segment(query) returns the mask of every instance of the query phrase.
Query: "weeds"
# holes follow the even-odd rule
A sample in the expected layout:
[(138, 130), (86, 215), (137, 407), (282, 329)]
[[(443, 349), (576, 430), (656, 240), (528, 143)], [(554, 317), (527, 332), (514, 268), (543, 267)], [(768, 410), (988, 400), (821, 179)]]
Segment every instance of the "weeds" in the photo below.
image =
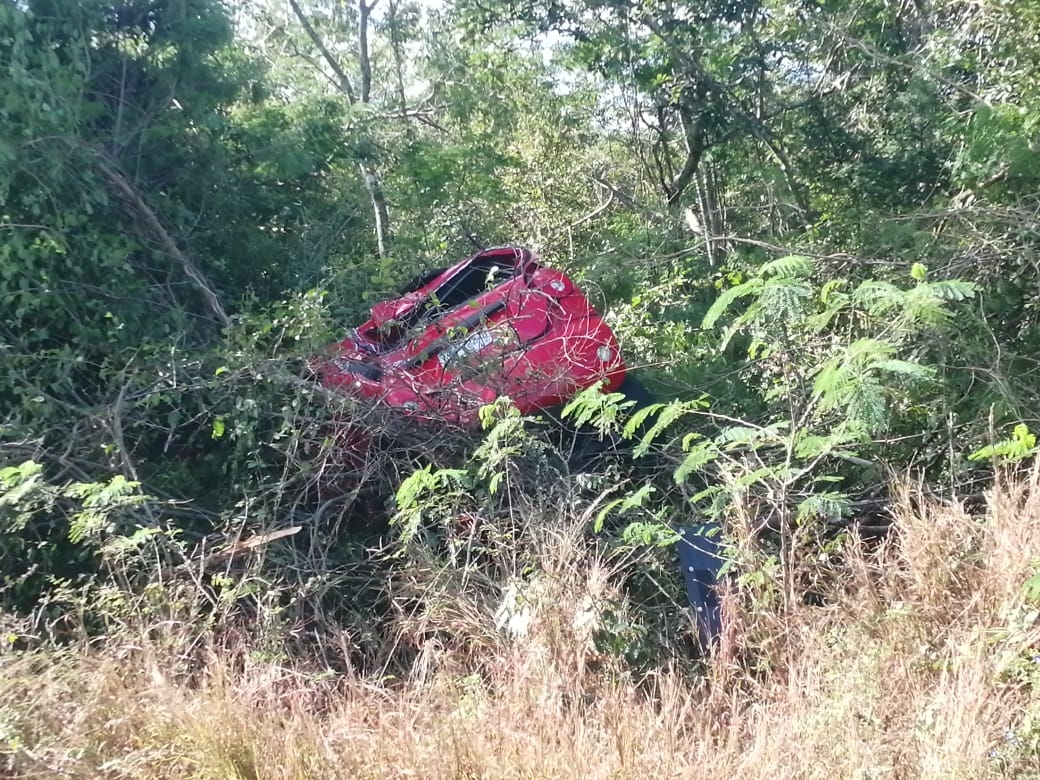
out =
[[(722, 651), (695, 673), (666, 662), (639, 674), (603, 650), (602, 633), (618, 615), (639, 620), (618, 584), (624, 562), (603, 553), (576, 523), (535, 524), (521, 546), (532, 554), (511, 581), (512, 608), (500, 599), (505, 580), (465, 578), (430, 560), (412, 568), (410, 584), (397, 582), (398, 641), (415, 647), (412, 675), (384, 677), (330, 672), (320, 664), (265, 653), (256, 636), (222, 637), (186, 622), (153, 618), (133, 635), (7, 651), (0, 658), (0, 767), (11, 777), (487, 778), (630, 777), (1031, 777), (1038, 771), (1040, 688), (1036, 592), (1028, 586), (1040, 560), (1040, 471), (993, 490), (984, 516), (971, 516), (956, 505), (928, 502), (908, 485), (897, 491), (892, 534), (873, 548), (851, 538), (840, 546), (841, 575), (817, 578), (830, 584), (817, 605), (759, 605), (745, 593), (728, 596), (729, 634)], [(195, 665), (180, 663), (188, 644), (196, 646)]]

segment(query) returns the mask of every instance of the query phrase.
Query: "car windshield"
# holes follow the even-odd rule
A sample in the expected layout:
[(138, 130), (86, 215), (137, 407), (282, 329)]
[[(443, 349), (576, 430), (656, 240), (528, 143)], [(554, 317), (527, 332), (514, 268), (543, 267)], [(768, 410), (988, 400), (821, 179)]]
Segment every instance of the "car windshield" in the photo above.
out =
[(486, 291), (515, 277), (516, 273), (516, 264), (507, 263), (506, 259), (496, 255), (480, 257), (461, 269), (453, 276), (432, 291), (427, 299), (418, 308), (423, 310), (420, 315), (433, 311), (444, 311), (453, 309)]

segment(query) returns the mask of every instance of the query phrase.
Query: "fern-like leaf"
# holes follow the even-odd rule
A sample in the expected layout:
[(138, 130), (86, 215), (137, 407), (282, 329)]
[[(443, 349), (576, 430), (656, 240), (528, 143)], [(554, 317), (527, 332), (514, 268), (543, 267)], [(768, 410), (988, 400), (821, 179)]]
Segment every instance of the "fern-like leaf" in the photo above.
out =
[(600, 511), (594, 521), (593, 530), (597, 533), (601, 532), (606, 518), (615, 508), (619, 513), (623, 514), (636, 508), (642, 508), (647, 500), (657, 489), (650, 484), (646, 483), (633, 492), (620, 498), (610, 501)]
[(832, 293), (825, 302), (826, 307), (823, 311), (812, 315), (806, 318), (806, 326), (811, 332), (818, 333), (823, 331), (830, 327), (832, 322), (836, 316), (847, 308), (850, 300), (849, 296), (843, 293)]
[(805, 301), (812, 297), (812, 290), (809, 285), (797, 279), (785, 277), (769, 280), (763, 287), (759, 299), (763, 317), (772, 322), (786, 322), (793, 319), (800, 319), (803, 311)]
[(970, 282), (959, 280), (944, 280), (928, 283), (927, 285), (936, 296), (943, 300), (957, 302), (973, 298), (977, 291), (976, 285)]
[(763, 283), (761, 279), (757, 277), (723, 291), (705, 314), (702, 324), (703, 329), (712, 329), (720, 318), (732, 304), (743, 298), (756, 295), (761, 291)]
[(654, 403), (637, 410), (630, 416), (625, 425), (622, 432), (624, 438), (629, 439), (633, 438), (638, 430), (643, 426), (649, 417), (661, 411), (667, 405), (663, 403)]
[(673, 401), (658, 410), (657, 417), (653, 425), (643, 436), (641, 442), (633, 449), (633, 455), (638, 458), (645, 455), (656, 438), (669, 428), (675, 421), (690, 411), (690, 404), (682, 401)]
[(676, 484), (683, 484), (690, 475), (698, 471), (718, 457), (718, 450), (712, 441), (702, 441), (690, 449), (683, 461), (673, 473), (673, 478)]
[(859, 424), (867, 431), (876, 435), (887, 427), (888, 419), (888, 410), (883, 388), (875, 381), (865, 378), (854, 383), (851, 389), (846, 414), (849, 420)]
[(821, 409), (825, 411), (846, 405), (848, 393), (853, 381), (852, 372), (848, 363), (840, 357), (835, 357), (827, 361), (818, 372), (814, 381), (813, 397), (818, 400)]
[(894, 344), (874, 338), (865, 337), (855, 340), (848, 346), (846, 351), (847, 359), (860, 365), (869, 366), (873, 365), (879, 361), (886, 359), (894, 353), (896, 348)]
[(806, 521), (816, 518), (821, 518), (827, 520), (836, 520), (849, 514), (851, 507), (848, 497), (844, 494), (832, 491), (821, 492), (809, 496), (799, 504), (797, 512), (797, 522), (803, 525)]
[(875, 316), (882, 316), (900, 311), (904, 308), (906, 293), (894, 285), (883, 281), (872, 280), (861, 283), (852, 294), (853, 302)]
[(755, 427), (734, 425), (723, 429), (714, 439), (715, 444), (721, 448), (729, 450), (734, 449), (743, 445), (748, 445), (754, 442), (761, 434), (762, 429)]
[(759, 274), (764, 277), (793, 277), (803, 279), (808, 277), (812, 274), (814, 267), (812, 260), (806, 256), (798, 255), (788, 255), (765, 263), (759, 270)]
[(751, 447), (776, 442), (780, 435), (780, 431), (789, 427), (789, 421), (784, 420), (762, 427), (758, 427), (739, 425), (734, 425), (723, 429), (712, 441), (721, 449), (729, 451), (745, 446)]
[(922, 365), (908, 361), (896, 359), (888, 359), (878, 362), (875, 366), (877, 370), (892, 374), (896, 374), (915, 381), (923, 381), (933, 378), (935, 374), (935, 368)]

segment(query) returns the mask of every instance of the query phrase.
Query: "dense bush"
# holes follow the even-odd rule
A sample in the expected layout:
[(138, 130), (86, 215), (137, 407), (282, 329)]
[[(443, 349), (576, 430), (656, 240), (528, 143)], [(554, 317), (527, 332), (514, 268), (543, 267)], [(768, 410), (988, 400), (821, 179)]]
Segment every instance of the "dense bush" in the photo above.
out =
[[(346, 669), (403, 673), (452, 655), (467, 670), (502, 636), (467, 632), (506, 589), (548, 595), (576, 571), (542, 555), (559, 530), (600, 573), (613, 605), (591, 641), (602, 664), (697, 666), (672, 557), (677, 528), (710, 519), (720, 523), (742, 597), (772, 615), (791, 615), (849, 573), (842, 546), (850, 529), (883, 535), (893, 474), (914, 473), (940, 495), (978, 498), (998, 463), (1033, 455), (1036, 412), (1036, 172), (1029, 166), (1037, 123), (1035, 12), (1021, 4), (943, 2), (933, 8), (835, 3), (806, 14), (784, 3), (533, 2), (359, 5), (257, 3), (237, 10), (214, 0), (37, 1), (0, 6), (0, 515), (0, 605), (34, 636), (110, 635), (175, 607), (178, 619), (205, 627), (181, 659), (190, 667), (202, 645), (249, 635), (248, 647)], [(629, 362), (661, 401), (638, 412), (590, 390), (567, 413), (627, 451), (577, 475), (536, 422), (495, 405), (482, 432), (426, 428), (326, 392), (308, 376), (308, 361), (406, 278), (491, 243), (528, 242), (581, 283), (617, 331)], [(759, 633), (740, 650), (755, 656), (770, 640)]]

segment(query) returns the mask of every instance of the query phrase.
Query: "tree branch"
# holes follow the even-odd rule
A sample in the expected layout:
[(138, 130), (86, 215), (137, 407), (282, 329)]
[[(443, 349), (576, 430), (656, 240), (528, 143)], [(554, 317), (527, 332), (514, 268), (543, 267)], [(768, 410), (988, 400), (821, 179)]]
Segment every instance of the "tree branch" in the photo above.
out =
[(360, 99), (362, 103), (366, 104), (370, 101), (372, 76), (368, 39), (368, 25), (370, 12), (379, 0), (374, 0), (370, 3), (366, 3), (365, 0), (359, 0), (358, 45), (361, 80)]
[(101, 172), (120, 196), (130, 203), (160, 242), (170, 256), (174, 259), (201, 294), (209, 311), (224, 328), (230, 324), (230, 320), (213, 288), (202, 272), (178, 247), (153, 210), (148, 206), (140, 192), (134, 187), (118, 169), (117, 164), (100, 150), (91, 149), (98, 163)]
[(679, 173), (668, 186), (667, 199), (668, 205), (675, 205), (689, 185), (696, 173), (706, 148), (703, 125), (699, 117), (694, 118), (693, 113), (688, 105), (680, 105), (678, 113), (683, 130), (686, 147), (686, 156), (683, 167)]
[[(368, 43), (368, 26), (370, 13), (378, 1), (358, 0), (359, 17), (358, 40), (361, 79), (359, 96), (355, 94), (350, 79), (339, 61), (328, 48), (304, 13), (297, 0), (289, 0), (294, 13), (308, 35), (338, 79), (338, 85), (350, 104), (360, 103), (367, 104), (370, 98), (372, 77)], [(389, 211), (386, 199), (377, 170), (371, 163), (360, 159), (357, 164), (365, 187), (369, 195), (374, 215), (374, 228), (378, 254), (382, 258), (388, 257), (390, 232)]]
[(297, 0), (288, 0), (299, 22), (320, 52), (325, 61), (335, 74), (338, 80), (339, 89), (345, 94), (351, 104), (356, 102), (355, 94), (349, 77), (338, 60), (327, 47), (324, 42), (302, 10)]
[(607, 187), (607, 199), (590, 212), (569, 225), (570, 230), (584, 223), (592, 220), (607, 210), (613, 204), (615, 197), (615, 189)]

